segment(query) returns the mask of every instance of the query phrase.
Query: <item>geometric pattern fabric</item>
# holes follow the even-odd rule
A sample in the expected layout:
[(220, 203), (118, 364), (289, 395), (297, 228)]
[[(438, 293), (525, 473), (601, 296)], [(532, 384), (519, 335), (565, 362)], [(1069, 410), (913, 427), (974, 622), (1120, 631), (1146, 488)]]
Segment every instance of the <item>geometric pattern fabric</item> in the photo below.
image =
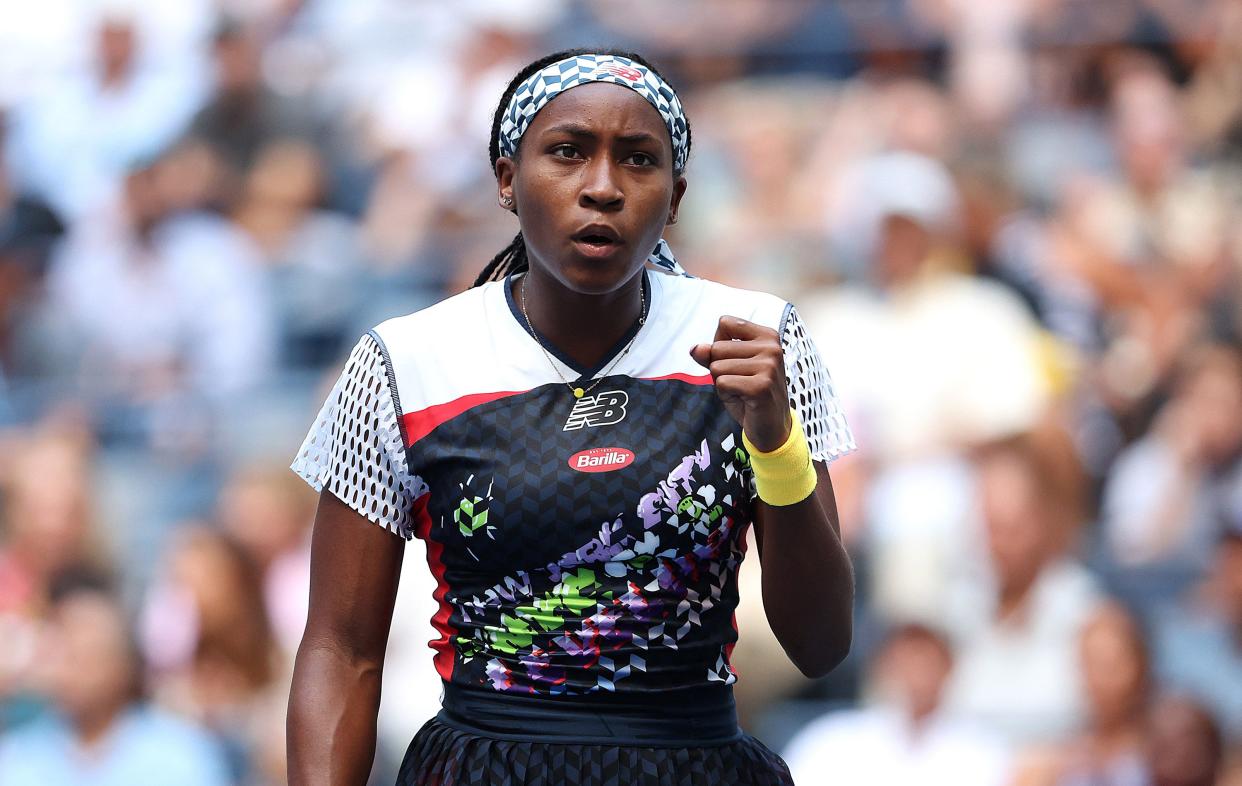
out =
[(419, 731), (406, 753), (397, 782), (398, 786), (562, 786), (569, 783), (578, 786), (790, 786), (794, 783), (783, 760), (759, 741), (745, 734), (740, 740), (720, 746), (677, 748), (525, 742), (484, 737), (455, 729), (432, 719)]
[[(428, 538), (440, 545), (450, 615), (441, 633), (457, 643), (452, 682), (523, 693), (583, 695), (599, 690), (666, 689), (736, 681), (724, 652), (737, 639), (731, 616), (737, 604), (736, 574), (743, 557), (743, 536), (752, 514), (749, 477), (734, 423), (710, 386), (606, 376), (596, 390), (625, 395), (628, 417), (605, 428), (559, 431), (575, 400), (562, 385), (551, 385), (477, 406), (439, 427), (410, 448), (410, 464), (420, 467), (433, 492), (425, 505), (431, 522)], [(570, 466), (569, 457), (597, 448), (623, 449), (635, 455), (632, 463), (619, 471), (583, 473)], [(530, 424), (552, 421), (557, 429), (531, 429)]]

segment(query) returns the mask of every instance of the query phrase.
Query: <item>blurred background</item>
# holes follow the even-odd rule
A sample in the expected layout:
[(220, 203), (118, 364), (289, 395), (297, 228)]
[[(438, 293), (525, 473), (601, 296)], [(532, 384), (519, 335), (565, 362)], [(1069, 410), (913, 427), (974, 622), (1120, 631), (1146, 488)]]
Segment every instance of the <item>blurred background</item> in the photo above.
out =
[[(286, 468), (354, 340), (372, 325), (461, 291), (517, 228), (497, 204), (485, 148), (496, 100), (516, 69), (552, 49), (600, 43), (634, 48), (657, 62), (679, 89), (695, 132), (687, 199), (670, 240), (692, 273), (793, 300), (819, 343), (862, 449), (832, 467), (845, 538), (858, 570), (857, 632), (850, 660), (826, 679), (805, 681), (788, 664), (762, 618), (757, 559), (743, 570), (737, 693), (744, 726), (787, 757), (800, 784), (993, 784), (997, 786), (1236, 786), (1242, 779), (1242, 4), (1236, 0), (632, 0), (624, 3), (557, 0), (39, 0), (0, 0), (0, 784), (282, 784), (288, 674), (305, 618), (309, 530), (316, 498)], [(421, 542), (410, 545), (388, 660), (375, 783), (390, 783), (407, 742), (439, 702), (430, 655), (432, 600)]]

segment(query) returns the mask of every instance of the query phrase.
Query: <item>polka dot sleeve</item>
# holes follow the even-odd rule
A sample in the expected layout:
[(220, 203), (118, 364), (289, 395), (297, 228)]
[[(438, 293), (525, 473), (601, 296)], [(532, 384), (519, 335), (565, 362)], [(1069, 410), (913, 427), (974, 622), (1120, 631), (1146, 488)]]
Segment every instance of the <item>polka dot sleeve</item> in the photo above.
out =
[(412, 513), (414, 502), (424, 490), (422, 480), (409, 474), (399, 423), (399, 416), (382, 348), (373, 336), (367, 334), (353, 348), (343, 371), (326, 400), (290, 468), (317, 491), (328, 490), (364, 517), (407, 539), (414, 535)]
[(791, 407), (796, 411), (803, 425), (813, 459), (828, 463), (857, 449), (854, 438), (845, 418), (828, 372), (822, 362), (818, 350), (793, 306), (787, 306), (780, 330)]

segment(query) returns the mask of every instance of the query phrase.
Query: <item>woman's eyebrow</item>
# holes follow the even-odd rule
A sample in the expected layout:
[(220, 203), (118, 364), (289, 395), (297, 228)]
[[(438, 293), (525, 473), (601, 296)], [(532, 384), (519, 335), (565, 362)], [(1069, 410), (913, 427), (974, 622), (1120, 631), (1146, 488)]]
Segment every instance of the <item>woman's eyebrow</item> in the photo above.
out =
[[(548, 134), (565, 134), (570, 136), (594, 139), (598, 137), (598, 133), (587, 126), (570, 122), (565, 122), (546, 128), (543, 133)], [(659, 137), (644, 131), (621, 135), (616, 138), (621, 142), (635, 144), (648, 143), (659, 144)]]

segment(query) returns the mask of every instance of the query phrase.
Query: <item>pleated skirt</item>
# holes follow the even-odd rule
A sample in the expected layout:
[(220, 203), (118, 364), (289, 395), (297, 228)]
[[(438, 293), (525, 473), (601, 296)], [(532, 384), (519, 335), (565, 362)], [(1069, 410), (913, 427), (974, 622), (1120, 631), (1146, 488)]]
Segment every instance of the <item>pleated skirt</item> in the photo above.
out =
[(433, 718), (417, 733), (407, 750), (396, 786), (786, 786), (794, 783), (783, 760), (759, 741), (747, 735), (720, 745), (697, 747), (651, 747), (510, 740), (463, 731)]

